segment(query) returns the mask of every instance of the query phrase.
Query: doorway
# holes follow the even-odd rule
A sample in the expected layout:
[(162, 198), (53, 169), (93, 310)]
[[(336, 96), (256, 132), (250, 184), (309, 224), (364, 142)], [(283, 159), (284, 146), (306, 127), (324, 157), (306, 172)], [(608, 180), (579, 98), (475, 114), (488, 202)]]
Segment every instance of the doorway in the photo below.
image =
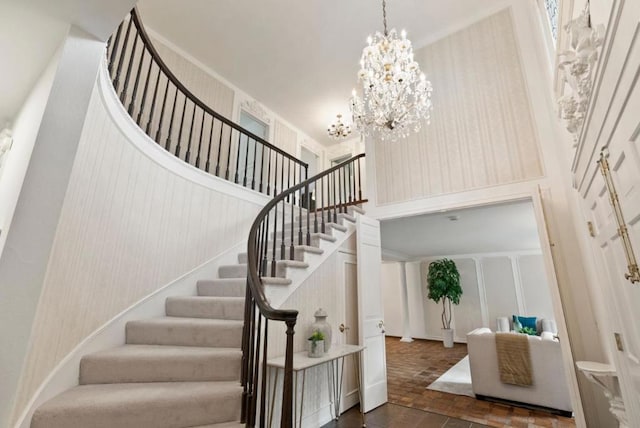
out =
[[(339, 254), (339, 262), (340, 276), (343, 280), (344, 288), (341, 298), (342, 306), (339, 311), (342, 315), (342, 321), (338, 327), (340, 344), (358, 345), (359, 341), (358, 321), (357, 282), (357, 258), (351, 253), (341, 251)], [(355, 369), (351, 360), (344, 367), (343, 397), (341, 401), (341, 413), (354, 406), (359, 403), (358, 386)]]
[[(383, 268), (382, 282), (384, 287), (387, 338), (390, 402), (415, 407), (484, 424), (500, 422), (535, 420), (538, 425), (560, 423), (560, 417), (540, 411), (532, 397), (533, 406), (504, 404), (495, 405), (475, 399), (467, 347), (467, 334), (478, 328), (484, 328), (495, 336), (498, 318), (512, 319), (513, 315), (529, 316), (564, 324), (564, 317), (557, 293), (553, 264), (549, 263), (548, 242), (539, 203), (533, 198), (522, 199), (462, 208), (382, 221), (383, 256), (389, 261)], [(430, 263), (443, 258), (453, 259), (459, 271), (463, 292), (460, 305), (453, 307), (452, 322), (456, 343), (453, 348), (445, 349), (442, 344), (442, 305), (429, 300), (426, 279)], [(460, 390), (437, 389), (433, 384), (460, 368), (468, 367), (463, 375), (466, 386)], [(566, 358), (558, 356), (554, 364), (568, 371)], [(570, 374), (558, 376), (569, 392)], [(406, 266), (406, 282), (402, 283), (398, 265)], [(572, 426), (576, 423), (570, 418), (562, 418), (563, 425)], [(407, 337), (415, 339), (412, 343), (403, 343), (398, 340)], [(558, 355), (566, 354), (558, 341)], [(571, 403), (573, 396), (567, 391), (566, 400)], [(408, 296), (405, 303), (401, 298), (403, 291)]]
[[(264, 177), (255, 177), (255, 171), (261, 172), (265, 169), (262, 166), (262, 158), (263, 150), (258, 150), (259, 146), (257, 141), (245, 135), (240, 135), (238, 146), (237, 175), (239, 180), (244, 186), (248, 185), (254, 187), (253, 183), (262, 181)], [(239, 125), (263, 140), (267, 141), (269, 134), (269, 125), (254, 116), (241, 109)]]

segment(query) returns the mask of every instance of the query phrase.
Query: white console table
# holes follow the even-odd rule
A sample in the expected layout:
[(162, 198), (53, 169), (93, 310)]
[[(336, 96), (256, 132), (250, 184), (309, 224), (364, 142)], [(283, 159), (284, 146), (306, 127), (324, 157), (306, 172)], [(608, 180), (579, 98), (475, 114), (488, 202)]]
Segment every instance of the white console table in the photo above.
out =
[[(294, 385), (294, 426), (302, 427), (302, 414), (304, 402), (306, 370), (324, 364), (328, 364), (328, 379), (329, 399), (333, 408), (333, 417), (337, 420), (340, 415), (340, 407), (345, 357), (352, 356), (358, 387), (359, 398), (362, 404), (361, 385), (361, 355), (365, 346), (333, 344), (329, 352), (318, 358), (309, 358), (307, 351), (295, 353), (293, 357)], [(281, 356), (267, 360), (268, 371), (275, 370), (272, 390), (269, 399), (269, 427), (271, 427), (274, 412), (275, 394), (280, 372), (284, 370), (285, 357)], [(302, 382), (300, 394), (300, 402), (298, 406), (298, 378), (301, 374)], [(364, 413), (362, 413), (362, 427), (366, 426)]]

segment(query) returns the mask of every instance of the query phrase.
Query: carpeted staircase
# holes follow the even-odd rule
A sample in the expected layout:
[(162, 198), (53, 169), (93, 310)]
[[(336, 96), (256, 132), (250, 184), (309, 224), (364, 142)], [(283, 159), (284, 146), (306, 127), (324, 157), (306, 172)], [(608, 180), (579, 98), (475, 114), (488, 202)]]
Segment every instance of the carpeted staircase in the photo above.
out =
[[(198, 281), (197, 286), (198, 296), (170, 297), (166, 300), (166, 316), (129, 322), (126, 326), (126, 345), (87, 355), (81, 359), (79, 385), (51, 399), (36, 410), (31, 422), (31, 428), (215, 428), (242, 427), (239, 422), (242, 390), (240, 384), (241, 344), (246, 286), (247, 254), (238, 254), (238, 264), (219, 267), (219, 279)], [(341, 224), (330, 223), (324, 233), (311, 233), (311, 246), (295, 246), (295, 260), (277, 260), (276, 277), (264, 277), (263, 282), (270, 286), (286, 286), (292, 283), (286, 276), (289, 269), (306, 269), (309, 265), (304, 260), (306, 253), (321, 254), (320, 241), (335, 241), (332, 230), (345, 231), (346, 227)], [(351, 214), (340, 214), (339, 222), (356, 220)], [(282, 237), (275, 237), (277, 249)], [(291, 232), (287, 226), (286, 241)], [(297, 222), (293, 230), (298, 233)]]

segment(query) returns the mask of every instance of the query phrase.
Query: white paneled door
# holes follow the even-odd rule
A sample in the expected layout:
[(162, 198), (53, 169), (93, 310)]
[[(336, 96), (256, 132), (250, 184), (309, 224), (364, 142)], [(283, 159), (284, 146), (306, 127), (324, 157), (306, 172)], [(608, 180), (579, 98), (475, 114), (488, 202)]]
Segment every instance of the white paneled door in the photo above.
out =
[[(611, 191), (607, 189), (603, 175), (595, 165), (589, 173), (591, 177), (590, 183), (582, 192), (584, 208), (589, 220), (592, 224), (593, 248), (598, 255), (598, 262), (609, 304), (610, 313), (615, 314), (613, 321), (614, 327), (613, 337), (617, 350), (615, 354), (617, 369), (630, 426), (640, 422), (640, 282), (633, 283), (624, 276), (633, 272), (630, 264), (637, 263), (640, 252), (640, 160), (639, 145), (640, 125), (637, 114), (638, 110), (627, 110), (628, 113), (622, 115), (618, 132), (628, 131), (627, 138), (613, 139), (607, 149), (610, 175), (614, 186), (617, 202), (621, 210), (623, 223), (619, 224), (611, 202)], [(626, 227), (630, 246), (623, 241), (621, 228)], [(636, 101), (640, 109), (640, 88)]]
[(596, 79), (598, 86), (594, 93), (574, 165), (575, 178), (582, 201), (583, 212), (591, 227), (584, 226), (584, 231), (590, 230), (592, 250), (595, 254), (595, 263), (599, 276), (598, 280), (609, 316), (610, 330), (607, 335), (617, 373), (629, 427), (640, 427), (640, 274), (637, 270), (640, 254), (640, 1), (614, 1), (604, 46)]
[(385, 347), (384, 324), (381, 282), (381, 242), (379, 221), (361, 215), (357, 215), (357, 272), (358, 294), (359, 338), (360, 344), (366, 347), (363, 354), (362, 371), (362, 408), (367, 412), (387, 402), (386, 352)]

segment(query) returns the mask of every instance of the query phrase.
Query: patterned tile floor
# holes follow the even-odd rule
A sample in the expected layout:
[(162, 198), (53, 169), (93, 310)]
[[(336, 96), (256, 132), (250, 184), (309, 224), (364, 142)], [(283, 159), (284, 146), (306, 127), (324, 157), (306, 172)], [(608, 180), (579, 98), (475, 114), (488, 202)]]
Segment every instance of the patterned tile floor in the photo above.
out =
[(575, 427), (574, 419), (507, 405), (485, 402), (469, 397), (450, 394), (426, 389), (429, 385), (466, 355), (467, 351), (465, 344), (455, 344), (454, 348), (445, 349), (440, 341), (416, 340), (411, 343), (404, 343), (393, 337), (386, 337), (387, 355), (387, 367), (389, 402), (395, 404), (460, 419), (474, 423), (487, 425), (493, 427), (521, 427), (532, 428), (543, 427), (566, 428)]

